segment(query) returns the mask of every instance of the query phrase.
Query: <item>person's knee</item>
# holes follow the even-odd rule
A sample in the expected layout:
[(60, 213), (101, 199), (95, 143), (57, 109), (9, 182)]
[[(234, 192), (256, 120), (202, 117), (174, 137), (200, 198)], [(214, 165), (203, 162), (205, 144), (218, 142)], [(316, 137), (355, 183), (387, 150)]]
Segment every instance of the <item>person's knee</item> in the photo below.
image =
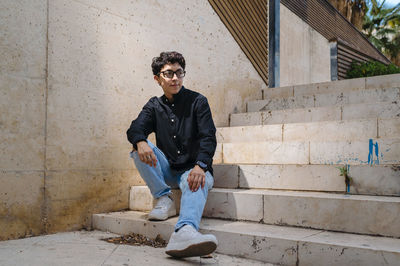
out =
[[(213, 187), (214, 181), (213, 177), (208, 171), (205, 176), (205, 184), (203, 189), (200, 185), (199, 190), (205, 189), (209, 190)], [(184, 174), (181, 177), (180, 183), (179, 186), (181, 190), (181, 191), (185, 191), (190, 190), (190, 189), (188, 181), (188, 175)]]
[(190, 190), (187, 178), (189, 177), (184, 175), (181, 178), (179, 185), (180, 188), (182, 192), (185, 191)]
[(212, 189), (214, 183), (214, 179), (210, 172), (207, 172), (206, 175), (205, 183), (205, 187), (209, 188), (208, 189), (208, 190)]
[(133, 160), (137, 160), (135, 159), (139, 156), (137, 156), (137, 151), (136, 150), (132, 150), (130, 153), (130, 158), (132, 158)]
[(143, 165), (145, 166), (148, 165), (140, 160), (140, 159), (137, 151), (132, 151), (131, 153), (131, 157), (133, 160), (136, 167), (139, 167)]
[[(189, 176), (185, 174), (183, 175), (182, 175), (179, 186), (182, 192), (187, 191), (191, 191), (189, 184), (188, 178)], [(199, 190), (201, 190), (202, 189), (200, 185)], [(203, 187), (206, 188), (206, 187), (207, 186)]]

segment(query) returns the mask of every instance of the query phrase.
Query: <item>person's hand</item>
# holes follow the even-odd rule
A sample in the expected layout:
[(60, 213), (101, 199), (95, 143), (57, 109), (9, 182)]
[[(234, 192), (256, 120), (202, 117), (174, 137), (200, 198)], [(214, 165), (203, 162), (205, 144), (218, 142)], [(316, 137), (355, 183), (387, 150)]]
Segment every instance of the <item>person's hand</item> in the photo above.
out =
[(203, 169), (202, 169), (197, 165), (195, 165), (195, 166), (189, 174), (187, 181), (190, 189), (193, 192), (195, 192), (199, 189), (200, 185), (203, 189), (205, 185), (205, 173)]
[(147, 164), (150, 166), (152, 166), (156, 167), (157, 161), (157, 159), (153, 151), (146, 141), (141, 141), (136, 144), (137, 146), (137, 150), (139, 158), (142, 162)]

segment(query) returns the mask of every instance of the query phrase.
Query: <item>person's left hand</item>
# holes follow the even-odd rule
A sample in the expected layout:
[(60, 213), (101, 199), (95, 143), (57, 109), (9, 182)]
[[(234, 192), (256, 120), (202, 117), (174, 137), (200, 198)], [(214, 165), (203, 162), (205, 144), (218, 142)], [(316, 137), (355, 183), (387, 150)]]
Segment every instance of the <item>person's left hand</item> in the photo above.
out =
[(205, 185), (205, 173), (203, 169), (202, 169), (197, 165), (195, 165), (195, 166), (189, 174), (187, 181), (190, 189), (192, 192), (196, 192), (199, 188), (200, 186), (200, 184), (203, 189)]

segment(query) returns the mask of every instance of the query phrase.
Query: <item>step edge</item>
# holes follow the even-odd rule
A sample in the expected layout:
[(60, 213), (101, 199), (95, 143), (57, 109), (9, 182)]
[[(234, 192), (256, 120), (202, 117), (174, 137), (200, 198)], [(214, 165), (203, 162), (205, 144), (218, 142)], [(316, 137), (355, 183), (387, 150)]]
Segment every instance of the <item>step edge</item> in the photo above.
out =
[[(316, 229), (306, 228), (291, 226), (280, 225), (260, 224), (256, 222), (248, 221), (225, 220), (212, 218), (203, 217), (200, 226), (200, 230), (213, 230), (227, 233), (244, 234), (251, 236), (256, 236), (300, 242), (307, 242), (319, 244), (336, 245), (376, 251), (376, 250), (390, 252), (395, 252), (400, 254), (400, 239), (392, 237), (367, 235), (363, 234)], [(317, 234), (321, 234), (326, 233), (334, 235), (355, 238), (360, 242), (368, 240), (376, 244), (380, 240), (385, 241), (392, 241), (399, 245), (399, 249), (395, 249), (392, 245), (392, 249), (389, 248), (383, 249), (384, 247), (356, 245), (348, 241), (346, 238), (342, 241), (334, 241), (330, 238), (323, 241), (316, 241), (312, 238)], [(174, 224), (171, 220), (158, 222), (154, 222), (143, 219), (132, 218), (128, 217), (131, 212), (142, 216), (147, 214), (145, 212), (133, 211), (127, 211), (125, 212), (117, 212), (93, 214), (93, 221), (97, 218), (125, 219), (140, 222), (145, 222), (150, 225), (155, 224), (167, 225), (173, 228)], [(204, 225), (208, 222), (209, 223), (217, 220), (217, 223), (230, 222), (230, 224), (238, 225), (242, 224), (254, 226), (258, 228), (258, 232), (250, 231), (245, 232), (243, 231), (233, 232), (233, 229), (222, 229), (215, 225)], [(286, 235), (292, 235), (292, 237), (286, 237), (281, 234), (270, 234), (265, 230), (266, 228), (302, 232), (309, 232), (306, 236), (302, 237), (294, 236), (291, 232)]]

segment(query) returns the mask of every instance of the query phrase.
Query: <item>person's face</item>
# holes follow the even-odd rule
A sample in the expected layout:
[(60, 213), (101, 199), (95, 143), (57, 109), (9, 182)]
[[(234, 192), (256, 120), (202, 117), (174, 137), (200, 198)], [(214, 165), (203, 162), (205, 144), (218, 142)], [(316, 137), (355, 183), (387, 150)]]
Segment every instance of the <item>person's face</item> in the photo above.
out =
[[(181, 67), (179, 63), (175, 63), (173, 64), (167, 64), (163, 66), (160, 72), (159, 76), (155, 75), (154, 78), (162, 88), (166, 97), (171, 100), (173, 94), (177, 94), (180, 90), (182, 87), (183, 82), (183, 78), (182, 73), (184, 73), (184, 69)], [(174, 72), (176, 73), (171, 73)]]

